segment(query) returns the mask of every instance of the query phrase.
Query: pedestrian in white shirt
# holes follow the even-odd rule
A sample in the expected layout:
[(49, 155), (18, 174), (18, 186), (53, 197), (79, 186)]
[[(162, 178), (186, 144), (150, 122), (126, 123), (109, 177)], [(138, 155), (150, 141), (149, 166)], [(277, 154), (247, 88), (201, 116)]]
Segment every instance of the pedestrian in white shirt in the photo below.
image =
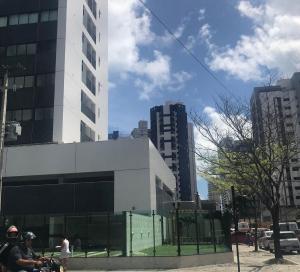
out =
[(61, 264), (63, 268), (63, 271), (66, 272), (67, 270), (68, 263), (68, 259), (70, 255), (69, 243), (68, 239), (64, 236), (62, 236), (61, 239), (61, 245), (56, 248), (60, 248), (61, 253), (60, 254), (60, 258)]

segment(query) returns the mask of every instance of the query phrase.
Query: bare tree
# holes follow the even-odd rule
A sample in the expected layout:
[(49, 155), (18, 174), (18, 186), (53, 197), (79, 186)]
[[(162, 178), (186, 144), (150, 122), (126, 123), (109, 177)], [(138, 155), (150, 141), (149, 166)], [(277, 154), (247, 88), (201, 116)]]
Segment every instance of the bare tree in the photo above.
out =
[[(191, 119), (206, 145), (201, 145), (196, 148), (196, 155), (200, 164), (199, 170), (204, 177), (224, 188), (234, 185), (240, 189), (254, 195), (256, 199), (261, 201), (272, 215), (275, 253), (275, 259), (281, 259), (280, 244), (279, 234), (280, 206), (283, 202), (283, 196), (285, 191), (287, 175), (287, 171), (289, 168), (290, 160), (298, 155), (298, 142), (292, 134), (287, 134), (282, 124), (283, 120), (275, 101), (267, 92), (263, 95), (264, 103), (264, 107), (259, 108), (260, 112), (259, 121), (255, 115), (255, 101), (251, 101), (251, 106), (246, 102), (236, 98), (220, 97), (215, 105), (216, 113), (225, 126), (221, 127), (215, 124), (204, 114), (191, 113)], [(224, 145), (224, 139), (232, 138), (234, 143), (232, 146)], [(254, 127), (258, 124), (259, 127)]]

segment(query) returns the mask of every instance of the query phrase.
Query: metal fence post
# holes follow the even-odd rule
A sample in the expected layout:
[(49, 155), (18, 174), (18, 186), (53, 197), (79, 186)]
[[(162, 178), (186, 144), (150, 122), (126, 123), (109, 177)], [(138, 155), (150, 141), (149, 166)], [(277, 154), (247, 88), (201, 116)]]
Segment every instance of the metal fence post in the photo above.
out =
[(179, 210), (177, 206), (176, 208), (176, 219), (175, 217), (176, 221), (177, 237), (177, 250), (178, 256), (181, 256), (181, 252), (180, 239), (180, 231), (179, 216)]
[(111, 247), (110, 243), (111, 235), (110, 229), (111, 225), (110, 214), (108, 211), (107, 216), (107, 257), (110, 257), (110, 245)]
[(130, 255), (132, 258), (133, 254), (133, 249), (132, 244), (133, 240), (132, 225), (132, 211), (129, 212), (130, 224)]
[(155, 238), (156, 240), (155, 229), (155, 212), (153, 209), (152, 213), (152, 217), (153, 229), (153, 255), (155, 258), (156, 254), (156, 243)]
[(85, 249), (85, 258), (87, 258), (88, 254), (88, 247), (89, 235), (88, 220), (88, 215), (86, 215), (86, 225), (87, 235)]
[(216, 236), (215, 229), (214, 216), (212, 216), (212, 224), (213, 238), (214, 250), (215, 254), (217, 252), (216, 245)]
[(199, 237), (198, 222), (198, 212), (196, 209), (194, 214), (195, 216), (195, 220), (196, 236), (197, 250), (197, 254), (201, 253), (200, 252), (199, 247)]

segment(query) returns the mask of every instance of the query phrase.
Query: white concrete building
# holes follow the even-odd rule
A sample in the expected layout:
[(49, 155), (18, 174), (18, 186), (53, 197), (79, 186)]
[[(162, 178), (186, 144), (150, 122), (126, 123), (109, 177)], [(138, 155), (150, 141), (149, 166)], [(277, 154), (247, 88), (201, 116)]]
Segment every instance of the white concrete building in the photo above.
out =
[(56, 58), (55, 87), (53, 136), (53, 142), (64, 143), (77, 142), (89, 140), (91, 141), (106, 140), (108, 133), (108, 95), (107, 82), (108, 66), (107, 62), (108, 52), (107, 42), (108, 28), (108, 0), (59, 0), (58, 13), (57, 51)]
[[(267, 119), (268, 111), (272, 113), (276, 112), (276, 117), (277, 119), (272, 122), (273, 126), (271, 129), (275, 133), (277, 138), (282, 140), (290, 138), (296, 140), (299, 144), (300, 136), (300, 73), (298, 72), (293, 75), (291, 79), (287, 79), (278, 81), (276, 86), (260, 87), (254, 89), (251, 101), (251, 106), (255, 141), (259, 143), (263, 143), (266, 126), (266, 122), (263, 121)], [(281, 197), (282, 195), (281, 204), (283, 206), (290, 206), (288, 207), (300, 206), (300, 154), (291, 159), (289, 163), (290, 164), (285, 173), (286, 180), (285, 184), (282, 188)]]
[[(11, 147), (5, 148), (4, 168), (3, 213), (7, 215), (24, 214), (76, 214), (84, 212), (94, 213), (101, 212), (112, 212), (116, 213), (130, 210), (150, 212), (152, 210), (162, 211), (164, 205), (172, 205), (176, 184), (175, 178), (171, 171), (165, 163), (156, 149), (149, 139), (122, 139), (113, 141), (106, 141), (94, 143), (52, 144)], [(20, 205), (13, 205), (17, 198)]]

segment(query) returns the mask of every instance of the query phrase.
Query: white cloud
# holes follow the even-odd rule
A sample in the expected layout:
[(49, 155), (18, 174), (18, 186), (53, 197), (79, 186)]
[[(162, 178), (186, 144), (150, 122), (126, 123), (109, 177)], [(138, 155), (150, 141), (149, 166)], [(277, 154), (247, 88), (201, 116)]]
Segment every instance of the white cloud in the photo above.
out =
[(240, 1), (237, 8), (242, 16), (247, 16), (253, 23), (253, 35), (242, 35), (235, 46), (221, 48), (214, 45), (210, 48), (210, 55), (208, 63), (211, 69), (224, 71), (229, 74), (245, 81), (254, 80), (264, 80), (266, 70), (277, 70), (283, 74), (291, 74), (300, 68), (300, 1), (290, 0), (280, 1), (282, 0), (266, 0), (264, 4), (253, 6), (250, 1)]
[[(180, 77), (177, 75), (183, 75), (183, 71), (175, 73), (173, 76), (171, 58), (157, 50), (153, 52), (153, 57), (146, 59), (141, 56), (140, 48), (143, 46), (154, 46), (160, 37), (151, 31), (151, 19), (149, 14), (142, 8), (137, 0), (109, 0), (109, 50), (109, 66), (110, 72), (119, 74), (121, 80), (128, 80), (129, 74), (136, 77), (135, 84), (141, 91), (140, 97), (143, 99), (149, 99), (154, 92), (158, 91), (175, 89), (174, 84), (177, 76), (178, 86), (184, 87), (183, 79), (188, 80), (191, 78), (185, 75)], [(182, 22), (175, 32), (176, 37), (181, 37), (188, 21), (188, 16)]]
[(201, 21), (205, 19), (205, 14), (206, 10), (204, 9), (200, 9), (198, 13), (198, 21)]

